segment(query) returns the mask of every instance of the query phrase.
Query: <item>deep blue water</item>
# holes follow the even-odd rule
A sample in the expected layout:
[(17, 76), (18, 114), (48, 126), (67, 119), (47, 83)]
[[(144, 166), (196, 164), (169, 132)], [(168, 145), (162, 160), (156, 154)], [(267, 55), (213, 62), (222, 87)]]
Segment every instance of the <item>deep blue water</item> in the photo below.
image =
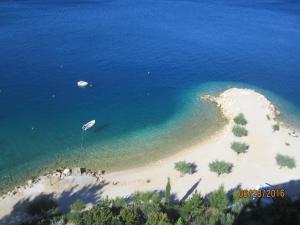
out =
[[(25, 178), (46, 168), (50, 164), (82, 164), (90, 158), (99, 159), (100, 167), (115, 167), (129, 159), (134, 155), (140, 160), (146, 157), (144, 152), (167, 152), (193, 143), (202, 135), (213, 131), (213, 127), (222, 126), (218, 113), (213, 107), (195, 100), (199, 93), (219, 90), (238, 82), (242, 85), (251, 85), (270, 93), (270, 97), (280, 104), (289, 106), (286, 115), (293, 115), (297, 121), (300, 104), (300, 3), (296, 1), (263, 0), (259, 1), (205, 1), (189, 0), (157, 1), (151, 0), (73, 1), (0, 1), (0, 176), (3, 180), (4, 185), (16, 182), (11, 176)], [(81, 125), (92, 119), (97, 119), (97, 126), (84, 135), (82, 148)], [(77, 80), (86, 80), (94, 85), (90, 89), (79, 89), (76, 85)]]

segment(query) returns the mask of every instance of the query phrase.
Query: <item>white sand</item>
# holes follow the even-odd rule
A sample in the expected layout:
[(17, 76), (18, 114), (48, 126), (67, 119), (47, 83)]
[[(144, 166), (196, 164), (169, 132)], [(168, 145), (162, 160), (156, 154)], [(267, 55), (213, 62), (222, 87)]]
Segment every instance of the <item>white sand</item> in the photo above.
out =
[[(288, 135), (291, 130), (286, 127), (282, 126), (278, 132), (273, 132), (272, 125), (276, 123), (275, 118), (275, 108), (264, 96), (252, 90), (232, 88), (224, 92), (219, 96), (214, 99), (229, 122), (223, 129), (205, 141), (182, 151), (170, 157), (142, 167), (108, 174), (105, 175), (105, 180), (108, 184), (102, 187), (96, 183), (95, 178), (87, 176), (70, 176), (51, 186), (48, 179), (44, 177), (43, 179), (32, 187), (15, 195), (0, 199), (0, 219), (10, 213), (16, 203), (25, 198), (31, 198), (41, 193), (54, 193), (56, 197), (60, 197), (62, 192), (67, 191), (72, 189), (72, 194), (64, 194), (61, 201), (64, 207), (73, 202), (76, 198), (80, 198), (87, 203), (94, 203), (102, 197), (106, 196), (113, 197), (119, 196), (123, 197), (127, 197), (135, 191), (143, 191), (164, 190), (168, 176), (171, 180), (172, 191), (179, 200), (199, 181), (200, 181), (196, 189), (204, 195), (216, 189), (222, 184), (228, 190), (240, 185), (244, 188), (255, 188), (257, 185), (266, 183), (277, 184), (288, 182), (292, 180), (300, 179), (300, 138), (295, 138)], [(249, 133), (247, 137), (238, 138), (233, 135), (231, 130), (234, 124), (233, 117), (242, 112), (248, 121), (246, 127)], [(219, 176), (209, 171), (208, 164), (216, 159), (223, 160), (233, 163), (234, 166), (231, 173)], [(183, 160), (197, 164), (197, 172), (191, 175), (186, 175), (182, 177), (174, 168), (174, 163)], [(298, 166), (293, 169), (281, 168), (276, 164), (275, 157), (277, 153), (288, 155), (294, 157)], [(229, 147), (233, 141), (247, 142), (250, 146), (248, 153), (238, 155)], [(267, 120), (267, 114), (271, 116), (271, 120)], [(290, 146), (286, 146), (286, 142), (290, 143)], [(81, 189), (88, 186), (90, 189)], [(111, 184), (118, 181), (117, 185)], [(146, 182), (149, 178), (150, 182)]]

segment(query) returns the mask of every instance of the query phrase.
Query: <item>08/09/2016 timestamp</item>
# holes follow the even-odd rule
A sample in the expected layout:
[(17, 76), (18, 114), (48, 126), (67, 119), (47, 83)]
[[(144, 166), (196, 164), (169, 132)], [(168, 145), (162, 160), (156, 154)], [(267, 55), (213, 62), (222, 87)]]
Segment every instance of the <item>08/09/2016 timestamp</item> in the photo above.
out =
[(239, 197), (242, 198), (284, 198), (285, 196), (285, 190), (283, 189), (269, 189), (265, 190), (263, 189), (259, 190), (251, 189), (240, 189), (239, 192)]

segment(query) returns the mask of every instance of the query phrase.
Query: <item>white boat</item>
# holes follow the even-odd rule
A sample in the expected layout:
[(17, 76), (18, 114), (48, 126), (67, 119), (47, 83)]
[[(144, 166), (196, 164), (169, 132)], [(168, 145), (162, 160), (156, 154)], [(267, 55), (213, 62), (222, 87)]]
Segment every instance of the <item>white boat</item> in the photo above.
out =
[(79, 87), (87, 87), (88, 86), (88, 82), (84, 81), (78, 81), (77, 84)]
[(82, 126), (82, 130), (86, 131), (87, 130), (95, 125), (96, 121), (97, 120), (93, 120), (91, 121), (90, 121)]

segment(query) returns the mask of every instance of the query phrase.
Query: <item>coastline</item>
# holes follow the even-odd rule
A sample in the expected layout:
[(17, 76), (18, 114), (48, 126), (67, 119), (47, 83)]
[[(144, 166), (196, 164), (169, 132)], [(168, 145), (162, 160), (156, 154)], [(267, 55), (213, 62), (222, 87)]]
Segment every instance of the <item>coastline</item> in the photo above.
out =
[[(76, 193), (87, 187), (87, 193), (94, 195), (97, 200), (106, 196), (111, 197), (127, 197), (136, 191), (159, 191), (164, 189), (168, 176), (171, 180), (172, 191), (178, 199), (183, 199), (193, 186), (203, 195), (210, 193), (223, 184), (227, 191), (240, 185), (244, 188), (254, 188), (258, 185), (264, 183), (277, 184), (296, 179), (300, 179), (300, 170), (299, 166), (292, 170), (279, 168), (275, 160), (276, 153), (280, 153), (293, 156), (299, 163), (300, 155), (297, 151), (300, 147), (300, 139), (289, 136), (290, 129), (283, 124), (277, 132), (272, 131), (272, 125), (278, 122), (276, 118), (276, 109), (268, 99), (254, 90), (232, 88), (225, 91), (216, 97), (205, 97), (205, 100), (209, 100), (217, 104), (228, 121), (224, 128), (197, 144), (160, 160), (140, 167), (108, 173), (99, 178), (99, 173), (79, 175), (67, 173), (55, 183), (51, 185), (50, 178), (59, 174), (50, 174), (39, 177), (37, 181), (29, 184), (17, 193), (7, 195), (0, 199), (0, 219), (9, 214), (16, 204), (24, 199), (32, 198), (40, 194), (53, 194), (57, 198), (65, 192)], [(233, 119), (239, 113), (244, 113), (248, 121), (246, 126), (249, 131), (249, 136), (236, 139), (231, 131), (234, 124)], [(219, 176), (209, 171), (208, 164), (216, 159), (225, 160), (234, 164), (232, 173)], [(174, 163), (183, 160), (195, 163), (197, 167), (196, 172), (190, 175), (181, 176), (174, 168)], [(234, 140), (244, 141), (250, 144), (249, 153), (238, 155), (230, 149), (230, 145)], [(92, 206), (93, 202), (89, 202), (88, 197), (79, 196), (87, 205)], [(60, 202), (66, 211), (70, 202)], [(285, 146), (286, 141), (291, 146)], [(270, 121), (266, 118), (270, 115)]]

